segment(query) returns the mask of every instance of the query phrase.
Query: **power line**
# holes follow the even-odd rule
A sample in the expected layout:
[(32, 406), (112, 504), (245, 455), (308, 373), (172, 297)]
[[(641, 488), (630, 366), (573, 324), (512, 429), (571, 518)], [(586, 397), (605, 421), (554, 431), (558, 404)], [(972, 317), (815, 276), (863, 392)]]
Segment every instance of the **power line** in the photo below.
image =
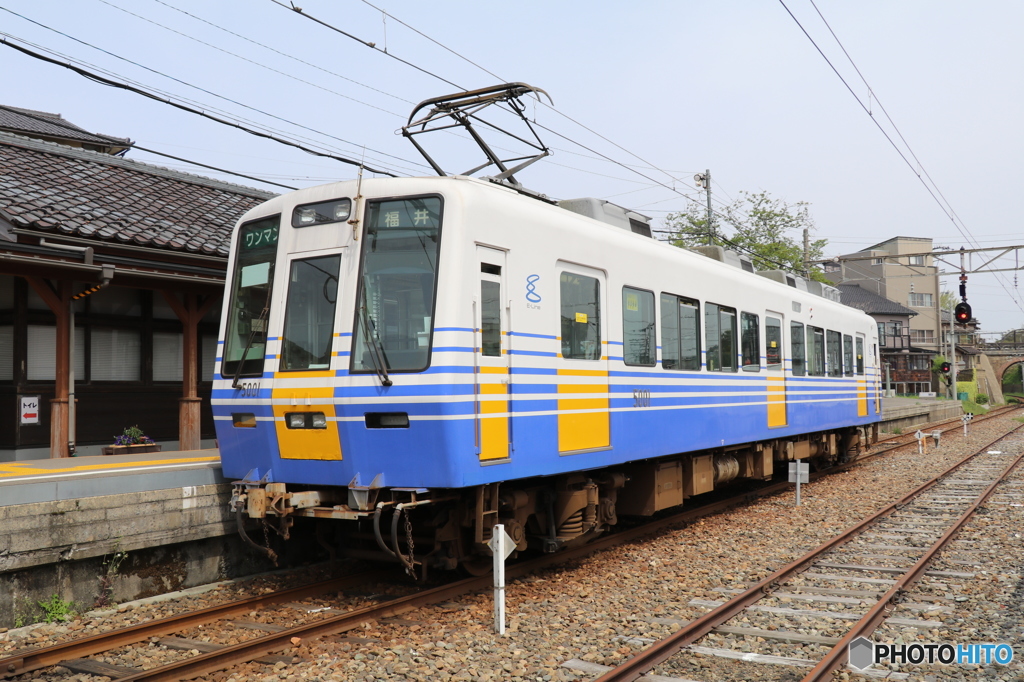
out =
[(433, 77), (461, 90), (466, 90), (463, 87), (423, 68), (376, 46), (375, 43), (363, 40), (343, 30), (304, 12), (301, 8), (294, 5), (289, 6), (278, 0), (269, 0), (283, 8), (288, 9), (312, 21), (362, 44), (367, 47), (409, 66), (425, 74)]
[[(161, 152), (143, 147), (129, 140), (126, 146), (129, 149), (137, 149), (144, 152), (184, 162), (193, 166), (201, 167), (234, 176), (245, 178), (288, 189), (294, 190), (298, 188), (274, 182), (267, 179), (240, 173)], [(56, 126), (75, 133), (82, 133), (81, 129), (63, 120), (55, 120), (49, 117), (39, 116), (24, 110), (6, 105), (0, 104), (0, 108), (34, 120)], [(124, 140), (101, 134), (88, 133), (117, 145), (124, 144)]]
[(297, 62), (381, 94), (409, 104), (416, 103), (372, 86), (350, 78), (346, 76), (322, 67), (316, 64), (291, 55), (271, 46), (254, 40), (246, 36), (230, 30), (170, 4), (164, 0), (153, 0), (158, 3), (226, 33)]
[(63, 67), (98, 83), (112, 87), (129, 91), (168, 105), (243, 131), (249, 134), (296, 148), (313, 155), (336, 160), (351, 165), (364, 168), (370, 172), (393, 177), (398, 177), (389, 172), (365, 166), (362, 162), (333, 154), (316, 150), (282, 138), (244, 126), (236, 122), (224, 119), (157, 95), (137, 87), (112, 80), (69, 63), (66, 64), (13, 43), (6, 37), (0, 37), (0, 43), (38, 60)]
[[(465, 88), (431, 71), (399, 57), (379, 47), (374, 43), (360, 38), (329, 23), (305, 12), (294, 4), (288, 5), (280, 0), (269, 0), (275, 4), (289, 10), (376, 51), (461, 90)], [(542, 105), (571, 122), (656, 170), (664, 174), (675, 182), (693, 188), (692, 186), (646, 160), (550, 105), (542, 102)], [(633, 167), (616, 160), (534, 121), (535, 125), (609, 162), (638, 174), (642, 177), (682, 196), (687, 196), (675, 188), (652, 178)], [(495, 74), (416, 29), (389, 14), (383, 13), (420, 35), (487, 73), (493, 77), (504, 80)], [(381, 10), (367, 2), (374, 9)]]
[[(311, 132), (357, 147), (364, 146), (301, 124), (232, 99), (157, 70), (94, 45), (13, 11), (0, 5), (0, 9), (40, 27), (119, 60), (140, 68), (188, 87), (268, 117)], [(408, 160), (377, 150), (371, 150), (378, 154), (410, 163)]]
[(356, 103), (402, 119), (401, 114), (377, 106), (349, 96), (313, 82), (306, 80), (243, 56), (199, 39), (114, 4), (108, 0), (97, 0), (100, 2), (129, 15), (192, 41), (285, 77), (321, 90)]
[[(915, 175), (932, 198), (962, 236), (970, 243), (977, 245), (975, 238), (953, 209), (899, 130), (879, 101), (879, 105), (921, 171), (917, 171), (912, 163), (872, 113), (870, 107), (865, 104), (802, 24), (796, 17), (783, 0), (778, 0), (782, 6), (851, 94), (883, 135)], [(814, 2), (810, 0), (812, 5), (868, 89), (869, 95), (878, 99), (858, 68)], [(1020, 310), (1024, 313), (1024, 308), (1004, 284), (1004, 289)], [(996, 279), (1002, 281), (998, 274)]]

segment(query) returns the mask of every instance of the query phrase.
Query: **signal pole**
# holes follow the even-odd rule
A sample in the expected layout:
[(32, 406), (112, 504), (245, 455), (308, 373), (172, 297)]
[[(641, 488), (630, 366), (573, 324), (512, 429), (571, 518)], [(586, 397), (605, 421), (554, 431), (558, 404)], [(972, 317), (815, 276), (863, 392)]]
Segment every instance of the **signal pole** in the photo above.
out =
[(711, 199), (711, 178), (710, 171), (708, 168), (703, 175), (699, 173), (694, 176), (694, 181), (698, 188), (703, 188), (706, 190), (707, 205), (707, 245), (713, 245), (714, 241), (714, 232), (713, 215)]

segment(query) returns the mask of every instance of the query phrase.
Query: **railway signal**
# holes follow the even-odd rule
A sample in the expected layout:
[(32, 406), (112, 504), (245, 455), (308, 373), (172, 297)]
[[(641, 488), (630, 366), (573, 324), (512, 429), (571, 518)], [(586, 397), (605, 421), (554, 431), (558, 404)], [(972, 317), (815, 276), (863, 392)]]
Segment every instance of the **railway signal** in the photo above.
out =
[(957, 324), (964, 324), (968, 323), (972, 316), (971, 306), (965, 302), (961, 302), (956, 305), (954, 311), (954, 318)]

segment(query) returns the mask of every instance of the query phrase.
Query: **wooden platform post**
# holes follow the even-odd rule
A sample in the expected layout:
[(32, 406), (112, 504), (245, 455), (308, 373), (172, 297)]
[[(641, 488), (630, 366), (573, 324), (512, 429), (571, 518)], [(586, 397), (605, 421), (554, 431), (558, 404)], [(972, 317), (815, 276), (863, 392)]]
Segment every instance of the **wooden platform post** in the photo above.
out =
[(182, 323), (183, 331), (182, 343), (183, 377), (182, 397), (179, 401), (179, 450), (196, 450), (200, 448), (201, 440), (201, 400), (198, 396), (198, 353), (199, 349), (198, 324), (215, 300), (215, 296), (208, 296), (200, 302), (200, 295), (193, 293), (184, 293), (181, 298), (174, 292), (163, 290), (162, 294)]
[(58, 281), (55, 286), (46, 280), (35, 276), (26, 276), (25, 279), (55, 315), (56, 355), (54, 397), (51, 401), (50, 418), (51, 431), (50, 440), (50, 458), (69, 458), (69, 382), (73, 348), (73, 331), (70, 327), (70, 306), (72, 287), (72, 281)]

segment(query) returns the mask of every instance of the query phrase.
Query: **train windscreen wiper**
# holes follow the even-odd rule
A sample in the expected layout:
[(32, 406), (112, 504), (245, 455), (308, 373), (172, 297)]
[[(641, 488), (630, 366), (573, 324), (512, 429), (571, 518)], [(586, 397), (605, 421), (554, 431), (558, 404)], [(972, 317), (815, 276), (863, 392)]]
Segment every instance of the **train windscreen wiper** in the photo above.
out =
[(232, 389), (240, 388), (238, 383), (242, 372), (247, 355), (254, 343), (256, 335), (262, 327), (262, 331), (264, 338), (264, 345), (266, 345), (266, 321), (268, 317), (269, 309), (269, 294), (268, 297), (268, 303), (265, 305), (257, 319), (253, 321), (250, 334), (242, 353), (235, 372), (232, 383)]
[(394, 384), (390, 379), (387, 372), (387, 359), (386, 354), (376, 335), (376, 328), (369, 316), (366, 291), (367, 287), (365, 281), (362, 290), (362, 299), (359, 314), (363, 335), (370, 349), (369, 354), (375, 370), (383, 386), (389, 387)]

